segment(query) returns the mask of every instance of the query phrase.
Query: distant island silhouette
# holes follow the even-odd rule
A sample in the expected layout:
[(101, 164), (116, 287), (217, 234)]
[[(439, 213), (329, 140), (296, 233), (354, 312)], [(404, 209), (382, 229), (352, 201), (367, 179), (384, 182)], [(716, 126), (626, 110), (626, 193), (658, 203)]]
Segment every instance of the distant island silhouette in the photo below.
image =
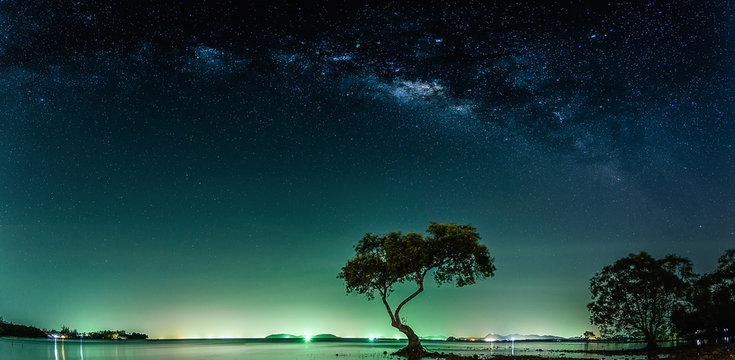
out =
[(303, 335), (281, 334), (272, 334), (265, 337), (265, 339), (285, 339), (304, 340), (308, 340), (331, 339), (340, 339), (342, 338), (332, 334), (320, 334), (311, 336), (307, 335)]
[(14, 337), (37, 338), (85, 339), (106, 340), (143, 340), (148, 338), (147, 334), (135, 332), (128, 333), (126, 330), (104, 330), (89, 332), (78, 332), (76, 329), (72, 330), (66, 326), (62, 326), (62, 330), (54, 330), (40, 329), (34, 326), (22, 325), (4, 321), (0, 316), (0, 337)]

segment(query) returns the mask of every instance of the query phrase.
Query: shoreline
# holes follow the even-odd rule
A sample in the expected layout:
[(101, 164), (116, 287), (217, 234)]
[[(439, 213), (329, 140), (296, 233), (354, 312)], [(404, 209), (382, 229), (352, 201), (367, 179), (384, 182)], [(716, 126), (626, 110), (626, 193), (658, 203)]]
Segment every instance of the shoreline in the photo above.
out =
[[(611, 350), (549, 350), (549, 352), (557, 353), (559, 356), (531, 355), (461, 355), (450, 353), (430, 353), (421, 358), (443, 359), (450, 360), (489, 360), (493, 359), (502, 360), (547, 360), (572, 359), (565, 355), (569, 353), (581, 354), (600, 355), (605, 357), (622, 356), (630, 357), (639, 356), (645, 356), (650, 359), (702, 360), (735, 359), (735, 344), (717, 344), (713, 345), (691, 346), (693, 345), (668, 347), (653, 349)], [(599, 360), (599, 357), (575, 358), (573, 360)]]
[[(421, 359), (472, 360), (544, 360), (573, 359), (582, 360), (619, 358), (636, 359), (665, 359), (688, 360), (702, 360), (735, 359), (735, 344), (711, 344), (698, 346), (694, 345), (683, 345), (664, 347), (653, 349), (599, 350), (567, 349), (561, 348), (544, 350), (543, 354), (539, 353), (529, 354), (484, 354), (480, 353), (468, 354), (457, 353), (457, 348), (449, 351), (431, 351), (427, 349), (427, 353), (419, 355)], [(304, 342), (300, 339), (265, 339), (261, 338), (249, 339), (229, 338), (229, 339), (148, 339), (143, 342), (202, 340), (232, 340), (255, 341), (259, 343), (291, 343)], [(369, 339), (320, 339), (313, 342), (330, 343), (350, 342), (357, 340), (361, 342), (370, 342)], [(54, 340), (47, 338), (3, 337), (0, 340), (29, 340), (33, 341), (46, 340)], [(377, 343), (402, 343), (402, 340), (390, 339), (373, 339)], [(421, 342), (427, 345), (432, 343), (436, 344), (443, 342), (438, 340)], [(409, 359), (396, 355), (392, 355), (390, 359)], [(569, 344), (580, 343), (576, 341), (568, 341)], [(100, 342), (115, 342), (108, 340), (100, 340)], [(85, 338), (85, 341), (96, 340)], [(388, 355), (390, 350), (383, 353)], [(65, 340), (78, 340), (76, 339), (61, 339)], [(567, 356), (575, 353), (573, 357)]]

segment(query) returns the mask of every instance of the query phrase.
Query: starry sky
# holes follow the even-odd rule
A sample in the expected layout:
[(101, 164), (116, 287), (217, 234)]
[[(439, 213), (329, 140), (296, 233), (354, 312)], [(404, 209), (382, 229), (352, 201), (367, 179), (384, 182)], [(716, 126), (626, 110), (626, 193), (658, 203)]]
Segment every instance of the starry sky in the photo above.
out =
[(8, 320), (50, 328), (65, 325), (85, 331), (114, 327), (146, 332), (153, 337), (260, 337), (275, 333), (397, 337), (381, 304), (345, 294), (343, 282), (335, 277), (364, 233), (396, 230), (423, 232), (430, 221), (474, 224), (496, 260), (497, 276), (466, 288), (427, 286), (427, 290), (404, 309), (406, 319), (420, 335), (483, 336), (489, 332), (577, 336), (592, 328), (587, 311), (589, 278), (601, 268), (630, 253), (645, 250), (658, 257), (672, 252), (692, 259), (698, 272), (710, 272), (725, 249), (735, 247), (735, 5), (729, 1), (554, 2), (453, 2), (419, 6), (404, 2), (324, 2), (134, 1), (105, 2), (0, 1), (0, 315)]

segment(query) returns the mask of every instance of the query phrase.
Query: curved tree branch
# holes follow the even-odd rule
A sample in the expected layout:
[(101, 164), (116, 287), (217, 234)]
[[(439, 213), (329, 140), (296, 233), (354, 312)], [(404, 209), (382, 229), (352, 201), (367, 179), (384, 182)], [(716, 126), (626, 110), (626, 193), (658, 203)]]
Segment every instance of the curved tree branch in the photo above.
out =
[(396, 323), (396, 319), (393, 314), (389, 304), (387, 301), (387, 292), (384, 292), (382, 291), (380, 292), (382, 301), (391, 319), (391, 323), (393, 324)]
[(425, 276), (428, 271), (428, 269), (427, 268), (422, 274), (417, 282), (419, 286), (419, 288), (412, 294), (401, 302), (396, 309), (394, 317), (394, 320), (400, 322), (399, 312), (405, 304), (422, 292), (424, 289), (423, 283), (424, 279)]

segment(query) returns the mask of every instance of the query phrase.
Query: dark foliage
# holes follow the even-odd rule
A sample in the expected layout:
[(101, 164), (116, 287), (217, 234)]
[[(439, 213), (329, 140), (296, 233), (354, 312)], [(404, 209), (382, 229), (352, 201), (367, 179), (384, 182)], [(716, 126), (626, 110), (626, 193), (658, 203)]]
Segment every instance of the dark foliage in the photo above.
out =
[[(474, 284), (478, 278), (485, 278), (494, 275), (495, 267), (486, 246), (479, 244), (480, 237), (475, 228), (469, 225), (443, 224), (431, 222), (426, 236), (416, 233), (391, 232), (383, 235), (366, 234), (355, 247), (356, 255), (346, 263), (338, 277), (345, 281), (347, 293), (356, 293), (361, 294), (372, 300), (376, 295), (380, 297), (391, 319), (391, 325), (406, 335), (410, 344), (399, 353), (403, 355), (416, 355), (424, 352), (417, 335), (400, 317), (400, 312), (403, 306), (423, 291), (425, 276), (433, 271), (433, 277), (437, 284), (453, 283), (459, 287)], [(396, 285), (403, 283), (411, 283), (416, 284), (417, 290), (405, 299), (393, 310), (387, 299)]]
[(84, 337), (91, 339), (116, 340), (114, 339), (127, 339), (131, 340), (136, 339), (147, 339), (149, 335), (135, 332), (131, 334), (127, 334), (125, 330), (101, 330), (103, 331), (90, 332)]
[(656, 340), (670, 334), (673, 329), (671, 318), (673, 310), (686, 305), (692, 282), (696, 280), (696, 276), (692, 271), (692, 264), (688, 259), (669, 254), (662, 259), (656, 259), (644, 252), (627, 256), (604, 268), (591, 279), (590, 286), (593, 301), (588, 304), (592, 323), (599, 326), (605, 335), (626, 334), (633, 336), (642, 336), (647, 342), (649, 348), (656, 347)]
[(51, 330), (41, 329), (31, 326), (21, 325), (3, 321), (2, 317), (0, 317), (0, 336), (35, 338), (42, 338), (54, 335), (62, 336), (68, 339), (76, 339), (80, 338), (112, 340), (113, 339), (148, 339), (148, 334), (134, 332), (129, 334), (124, 330), (107, 330), (92, 332), (86, 334), (78, 332), (76, 329), (71, 330), (68, 326), (62, 326), (61, 330)]
[(735, 327), (735, 249), (728, 249), (719, 259), (717, 268), (711, 273), (706, 274), (693, 283), (690, 292), (689, 304), (677, 308), (673, 315), (673, 320), (679, 334), (692, 338), (705, 339), (716, 341), (731, 336), (731, 332)]
[(47, 336), (42, 330), (35, 327), (10, 323), (0, 322), (0, 336), (15, 337), (38, 338), (43, 338)]

